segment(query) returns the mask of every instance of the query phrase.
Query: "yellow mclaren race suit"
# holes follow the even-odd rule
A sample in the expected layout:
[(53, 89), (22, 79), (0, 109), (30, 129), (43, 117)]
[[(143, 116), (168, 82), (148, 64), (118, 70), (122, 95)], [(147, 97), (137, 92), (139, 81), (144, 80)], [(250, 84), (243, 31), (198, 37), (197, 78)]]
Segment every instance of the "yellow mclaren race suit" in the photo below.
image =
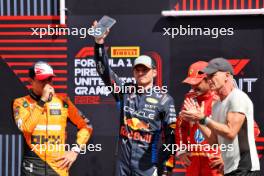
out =
[(50, 102), (46, 103), (40, 100), (40, 97), (36, 95), (31, 91), (29, 95), (14, 100), (13, 107), (14, 116), (17, 126), (23, 133), (27, 145), (25, 145), (24, 153), (21, 171), (22, 175), (31, 176), (58, 175), (65, 176), (69, 175), (66, 169), (62, 170), (57, 167), (59, 165), (54, 160), (64, 154), (66, 150), (71, 150), (71, 146), (65, 144), (66, 136), (66, 127), (68, 118), (72, 123), (76, 125), (79, 130), (77, 134), (77, 140), (75, 146), (84, 147), (90, 137), (92, 132), (92, 128), (89, 122), (73, 104), (68, 97), (64, 98), (55, 95)]

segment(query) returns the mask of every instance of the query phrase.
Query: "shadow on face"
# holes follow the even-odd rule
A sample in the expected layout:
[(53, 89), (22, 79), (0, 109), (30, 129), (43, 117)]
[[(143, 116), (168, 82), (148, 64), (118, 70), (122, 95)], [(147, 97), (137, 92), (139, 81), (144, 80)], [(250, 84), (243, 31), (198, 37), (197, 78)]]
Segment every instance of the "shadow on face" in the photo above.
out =
[(208, 82), (211, 90), (218, 90), (225, 86), (229, 81), (231, 77), (231, 74), (228, 72), (216, 71), (218, 72), (216, 72), (212, 74), (207, 76)]
[(52, 85), (53, 81), (53, 77), (49, 77), (49, 78), (42, 80), (37, 80), (35, 77), (34, 79), (30, 78), (29, 79), (30, 84), (32, 85), (32, 89), (34, 93), (41, 96), (43, 91), (43, 87), (44, 88), (46, 84), (48, 84)]
[(157, 73), (156, 69), (150, 68), (144, 65), (140, 65), (142, 64), (135, 66), (133, 69), (133, 74), (135, 78), (138, 85), (145, 86), (151, 83), (153, 83), (153, 79), (156, 77)]
[(210, 89), (208, 82), (206, 78), (203, 78), (205, 79), (201, 79), (203, 80), (198, 83), (199, 84), (193, 85), (191, 86), (194, 91), (199, 95), (201, 95), (207, 93)]

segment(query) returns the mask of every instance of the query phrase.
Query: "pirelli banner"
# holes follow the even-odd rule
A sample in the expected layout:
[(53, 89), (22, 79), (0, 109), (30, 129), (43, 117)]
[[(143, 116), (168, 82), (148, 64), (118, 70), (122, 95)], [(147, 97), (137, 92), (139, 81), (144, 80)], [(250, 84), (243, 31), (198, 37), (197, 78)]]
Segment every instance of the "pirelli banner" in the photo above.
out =
[[(1, 93), (0, 154), (0, 175), (20, 175), (19, 169), (23, 152), (23, 138), (17, 129), (12, 116), (11, 105), (13, 98), (26, 95), (26, 87), (31, 88), (27, 79), (27, 70), (36, 60), (48, 61), (54, 69), (57, 76), (54, 80), (54, 85), (56, 92), (62, 95), (68, 95), (80, 110), (89, 118), (94, 129), (92, 138), (89, 142), (90, 146), (80, 155), (70, 170), (70, 175), (86, 176), (90, 175), (97, 176), (114, 175), (117, 143), (119, 132), (119, 113), (113, 97), (106, 89), (96, 70), (94, 60), (93, 39), (87, 32), (95, 19), (99, 19), (103, 16), (89, 15), (85, 16), (67, 16), (67, 25), (59, 26), (59, 17), (40, 17), (36, 23), (36, 18), (24, 17), (8, 20), (1, 19), (0, 33), (1, 76)], [(187, 85), (182, 84), (182, 80), (186, 77), (189, 65), (198, 60), (208, 60), (220, 56), (229, 59), (235, 70), (235, 78), (237, 86), (248, 94), (254, 103), (255, 110), (254, 115), (261, 132), (256, 141), (262, 168), (264, 164), (263, 158), (264, 140), (263, 134), (264, 128), (263, 118), (264, 114), (263, 108), (264, 100), (263, 90), (264, 84), (263, 79), (264, 57), (263, 16), (225, 17), (168, 18), (162, 18), (159, 14), (153, 15), (114, 15), (108, 14), (117, 20), (108, 37), (105, 44), (107, 52), (110, 58), (109, 63), (112, 68), (119, 76), (123, 80), (127, 82), (134, 82), (132, 75), (132, 68), (134, 59), (142, 54), (150, 55), (156, 63), (158, 73), (155, 83), (160, 86), (166, 86), (169, 92), (174, 98), (177, 112), (179, 112), (185, 94), (191, 88)], [(66, 27), (73, 31), (64, 35), (43, 35), (41, 39), (36, 35), (28, 35), (29, 32), (34, 32), (30, 29), (37, 26), (47, 28), (51, 22), (53, 28)], [(180, 28), (187, 30), (196, 29), (207, 30), (212, 32), (194, 34), (190, 32), (183, 35), (175, 34), (172, 38), (172, 31), (180, 30)], [(76, 128), (69, 122), (67, 126), (69, 143), (74, 143), (76, 136)], [(175, 175), (184, 175), (185, 170), (177, 160), (176, 162)], [(217, 31), (217, 37), (212, 31)], [(86, 31), (85, 34), (79, 31)], [(223, 31), (233, 31), (228, 33)]]

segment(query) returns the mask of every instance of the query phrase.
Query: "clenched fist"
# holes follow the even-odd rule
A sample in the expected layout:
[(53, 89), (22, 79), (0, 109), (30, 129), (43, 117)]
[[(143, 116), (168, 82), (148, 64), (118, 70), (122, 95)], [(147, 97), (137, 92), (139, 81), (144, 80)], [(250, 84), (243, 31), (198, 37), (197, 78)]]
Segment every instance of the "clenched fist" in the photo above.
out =
[(46, 84), (43, 89), (42, 96), (41, 95), (41, 100), (45, 102), (51, 101), (52, 96), (55, 94), (54, 88), (49, 84)]

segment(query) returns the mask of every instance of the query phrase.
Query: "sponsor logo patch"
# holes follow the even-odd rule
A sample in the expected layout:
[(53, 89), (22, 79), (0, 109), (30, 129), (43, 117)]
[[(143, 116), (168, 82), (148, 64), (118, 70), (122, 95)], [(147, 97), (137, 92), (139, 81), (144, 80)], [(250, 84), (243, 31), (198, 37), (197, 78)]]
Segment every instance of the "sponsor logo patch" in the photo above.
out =
[(26, 108), (29, 106), (28, 102), (26, 101), (23, 102), (23, 107)]
[(194, 138), (197, 144), (198, 143), (202, 143), (205, 139), (202, 133), (198, 128), (195, 133)]
[(157, 104), (158, 102), (158, 100), (154, 98), (149, 97), (145, 99), (147, 100), (146, 101), (153, 104)]
[(50, 109), (50, 115), (61, 115), (61, 110), (59, 109)]

